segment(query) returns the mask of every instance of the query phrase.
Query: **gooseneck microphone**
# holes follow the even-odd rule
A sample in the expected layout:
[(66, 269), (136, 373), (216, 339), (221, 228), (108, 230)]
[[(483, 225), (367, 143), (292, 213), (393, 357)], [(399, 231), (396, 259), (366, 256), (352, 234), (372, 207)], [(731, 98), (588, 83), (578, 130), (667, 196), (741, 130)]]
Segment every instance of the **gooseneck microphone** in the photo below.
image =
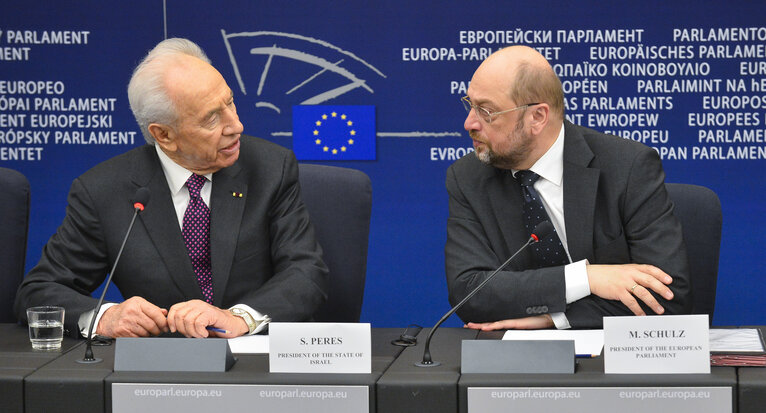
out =
[(94, 327), (95, 321), (102, 305), (106, 292), (111, 282), (115, 270), (132, 229), (137, 216), (139, 212), (143, 211), (150, 198), (150, 193), (149, 189), (145, 187), (141, 187), (136, 192), (133, 198), (133, 202), (134, 212), (128, 228), (112, 268), (106, 281), (103, 291), (95, 308), (88, 330), (88, 336), (86, 342), (86, 351), (83, 359), (76, 361), (80, 363), (100, 363), (102, 359), (94, 357), (92, 349), (92, 334)]
[(480, 290), (498, 273), (502, 270), (523, 250), (530, 245), (547, 237), (553, 230), (552, 224), (547, 220), (540, 223), (535, 227), (533, 232), (525, 244), (519, 248), (516, 252), (501, 265), (464, 298), (444, 315), (430, 331), (424, 345), (424, 352), (422, 361), (418, 363), (413, 363), (418, 367), (434, 367), (442, 364), (432, 360), (430, 352), (430, 342), (433, 335), (440, 325), (459, 309)]

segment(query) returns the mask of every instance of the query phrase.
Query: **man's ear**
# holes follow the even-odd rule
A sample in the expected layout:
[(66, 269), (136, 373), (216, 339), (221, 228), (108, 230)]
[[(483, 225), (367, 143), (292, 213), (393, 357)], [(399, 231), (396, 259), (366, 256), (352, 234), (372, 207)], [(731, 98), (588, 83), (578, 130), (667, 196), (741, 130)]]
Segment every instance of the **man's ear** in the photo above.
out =
[(546, 103), (541, 103), (530, 107), (532, 120), (531, 120), (530, 124), (533, 134), (538, 134), (542, 132), (545, 128), (549, 122), (550, 118), (550, 106)]
[(160, 147), (166, 151), (174, 152), (176, 151), (175, 136), (172, 129), (168, 126), (163, 124), (155, 123), (151, 123), (148, 127), (148, 131), (153, 137), (155, 141)]

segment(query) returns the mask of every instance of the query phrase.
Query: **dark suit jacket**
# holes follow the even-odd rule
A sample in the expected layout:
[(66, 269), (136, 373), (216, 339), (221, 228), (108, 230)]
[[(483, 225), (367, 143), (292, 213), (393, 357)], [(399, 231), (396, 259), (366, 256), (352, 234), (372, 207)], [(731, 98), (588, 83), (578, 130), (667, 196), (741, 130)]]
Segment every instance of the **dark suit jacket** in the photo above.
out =
[[(654, 294), (669, 315), (687, 313), (691, 310), (691, 293), (687, 258), (680, 225), (673, 215), (673, 206), (665, 190), (662, 164), (656, 151), (636, 142), (600, 133), (565, 121), (564, 163), (563, 167), (564, 215), (569, 252), (573, 261), (588, 259), (591, 264), (643, 263), (656, 265), (674, 278), (670, 287), (676, 297), (670, 302)], [(446, 271), (450, 302), (455, 305), (529, 239), (523, 223), (521, 190), (510, 171), (483, 165), (473, 154), (456, 161), (447, 171), (446, 185), (449, 195), (449, 214), (445, 252)], [(632, 315), (621, 302), (602, 299), (592, 295), (567, 305), (565, 297), (564, 266), (533, 269), (531, 252), (527, 249), (457, 313), (466, 322), (483, 322), (524, 317), (544, 313), (564, 312), (573, 328), (601, 328), (603, 315)], [(647, 314), (655, 314), (647, 307), (642, 305)]]
[[(94, 309), (97, 300), (89, 295), (101, 284), (114, 262), (133, 213), (132, 198), (139, 187), (148, 187), (152, 197), (137, 219), (113, 278), (124, 297), (140, 296), (163, 308), (192, 299), (203, 299), (182, 236), (166, 179), (153, 146), (145, 145), (97, 165), (74, 181), (70, 190), (66, 218), (44, 248), (40, 262), (25, 278), (18, 291), (15, 307), (19, 319), (25, 319), (25, 308), (35, 305), (63, 305), (66, 309), (65, 327), (74, 336), (78, 335), (77, 321), (81, 313)], [(291, 151), (263, 140), (242, 135), (239, 159), (235, 164), (214, 174), (211, 198), (211, 259), (215, 306), (226, 308), (239, 303), (246, 304), (278, 321), (299, 321), (309, 319), (326, 297), (327, 271), (306, 209), (300, 197), (297, 162)]]

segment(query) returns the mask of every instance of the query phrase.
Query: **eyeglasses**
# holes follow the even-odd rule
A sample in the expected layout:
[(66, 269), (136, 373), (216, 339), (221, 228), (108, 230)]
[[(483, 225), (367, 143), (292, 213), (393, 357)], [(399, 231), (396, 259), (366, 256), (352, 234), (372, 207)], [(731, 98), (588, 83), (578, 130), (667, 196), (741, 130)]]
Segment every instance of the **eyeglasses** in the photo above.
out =
[(461, 97), (461, 101), (467, 112), (470, 113), (471, 109), (475, 110), (478, 117), (488, 124), (491, 124), (493, 118), (499, 115), (521, 109), (540, 104), (541, 103), (530, 103), (523, 105), (510, 109), (502, 111), (492, 112), (480, 106), (473, 104), (470, 100), (468, 96)]

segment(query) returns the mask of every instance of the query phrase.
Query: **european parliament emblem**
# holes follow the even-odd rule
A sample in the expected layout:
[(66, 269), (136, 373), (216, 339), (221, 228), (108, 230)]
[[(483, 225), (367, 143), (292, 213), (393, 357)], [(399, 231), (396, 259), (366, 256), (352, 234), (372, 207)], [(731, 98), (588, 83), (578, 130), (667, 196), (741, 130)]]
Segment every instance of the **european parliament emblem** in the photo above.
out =
[(293, 150), (298, 160), (376, 160), (375, 106), (340, 106), (318, 105), (300, 105), (293, 107)]

